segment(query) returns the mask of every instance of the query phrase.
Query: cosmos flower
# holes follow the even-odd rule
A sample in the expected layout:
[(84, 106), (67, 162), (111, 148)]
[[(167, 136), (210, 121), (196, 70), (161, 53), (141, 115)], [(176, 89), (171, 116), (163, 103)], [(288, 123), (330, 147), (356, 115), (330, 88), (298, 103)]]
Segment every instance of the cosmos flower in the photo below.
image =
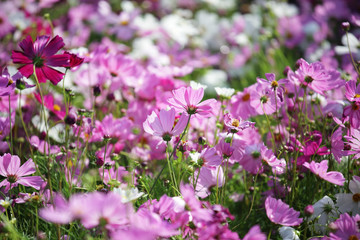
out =
[(265, 205), (266, 213), (268, 217), (273, 223), (278, 224), (285, 226), (296, 226), (302, 223), (303, 219), (299, 218), (300, 212), (296, 211), (288, 205), (284, 203), (279, 199), (278, 200), (269, 196), (265, 201)]
[(176, 110), (183, 111), (185, 110), (188, 114), (198, 114), (207, 117), (212, 115), (212, 111), (213, 107), (216, 102), (216, 99), (209, 99), (204, 101), (200, 103), (204, 95), (204, 89), (202, 88), (195, 90), (190, 87), (182, 87), (172, 91), (173, 95), (173, 98), (168, 99), (169, 104), (173, 106)]
[(35, 67), (35, 72), (38, 79), (39, 83), (45, 83), (48, 78), (51, 82), (55, 85), (63, 79), (64, 73), (50, 67), (64, 67), (69, 65), (69, 54), (63, 54), (55, 55), (64, 45), (63, 38), (56, 36), (50, 40), (50, 36), (38, 36), (34, 43), (31, 36), (27, 36), (27, 38), (20, 42), (19, 45), (22, 51), (12, 51), (12, 58), (13, 62), (18, 64), (22, 64), (22, 66), (18, 68), (21, 74), (28, 78), (34, 73), (34, 65)]
[(310, 163), (306, 162), (302, 165), (307, 168), (312, 172), (321, 178), (331, 183), (342, 186), (344, 185), (345, 179), (341, 172), (333, 171), (327, 172), (328, 166), (328, 160), (324, 160), (319, 163), (317, 163), (314, 161), (313, 161)]
[(175, 110), (172, 108), (168, 111), (161, 109), (158, 115), (153, 111), (151, 115), (149, 115), (143, 125), (144, 131), (152, 135), (162, 137), (164, 141), (171, 141), (172, 136), (176, 136), (181, 134), (185, 128), (187, 123), (187, 117), (185, 113), (181, 115), (178, 122), (174, 126), (175, 118)]
[(330, 240), (355, 239), (353, 240), (358, 239), (360, 238), (360, 234), (358, 224), (360, 217), (359, 215), (352, 217), (347, 213), (340, 215), (340, 217), (333, 223), (336, 227), (336, 231), (334, 233), (330, 233)]
[(339, 210), (341, 213), (350, 212), (354, 215), (355, 214), (360, 214), (360, 177), (356, 176), (353, 176), (353, 180), (350, 181), (349, 186), (351, 193), (339, 193), (335, 195), (337, 200), (336, 206), (338, 206)]
[(20, 167), (21, 162), (19, 156), (8, 154), (3, 155), (5, 156), (0, 157), (0, 174), (6, 178), (0, 183), (0, 187), (5, 186), (6, 193), (8, 190), (13, 188), (20, 184), (24, 186), (32, 187), (39, 190), (44, 181), (40, 176), (27, 176), (36, 172), (35, 169), (35, 165), (32, 159), (30, 159), (21, 166)]
[(337, 213), (335, 209), (335, 206), (331, 198), (327, 196), (325, 196), (320, 200), (316, 202), (313, 206), (314, 211), (312, 215), (310, 216), (309, 220), (311, 221), (315, 219), (316, 219), (315, 228), (315, 230), (319, 232), (319, 231), (323, 232), (326, 230), (326, 226), (330, 220), (331, 221), (337, 217)]
[(254, 127), (255, 123), (254, 122), (244, 121), (241, 118), (237, 119), (233, 117), (230, 113), (226, 113), (224, 117), (224, 121), (225, 125), (229, 128), (229, 131), (233, 133), (237, 133), (239, 131), (249, 127)]

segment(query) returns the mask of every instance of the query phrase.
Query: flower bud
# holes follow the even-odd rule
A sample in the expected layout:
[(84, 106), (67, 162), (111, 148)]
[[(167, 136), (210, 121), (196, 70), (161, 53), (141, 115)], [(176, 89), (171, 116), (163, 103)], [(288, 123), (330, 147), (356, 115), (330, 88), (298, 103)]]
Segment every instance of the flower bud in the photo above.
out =
[(93, 92), (94, 96), (97, 96), (95, 97), (100, 96), (101, 92), (100, 86), (98, 85), (93, 87)]
[(97, 156), (96, 159), (96, 164), (98, 167), (102, 167), (104, 165), (104, 161), (103, 157), (99, 156)]
[(309, 205), (305, 207), (304, 212), (306, 216), (310, 216), (314, 213), (314, 209), (312, 205)]
[(347, 32), (350, 30), (350, 23), (348, 22), (342, 22), (341, 26), (344, 31)]
[(75, 114), (70, 112), (65, 118), (65, 123), (68, 125), (74, 125), (76, 123), (77, 119), (76, 115)]

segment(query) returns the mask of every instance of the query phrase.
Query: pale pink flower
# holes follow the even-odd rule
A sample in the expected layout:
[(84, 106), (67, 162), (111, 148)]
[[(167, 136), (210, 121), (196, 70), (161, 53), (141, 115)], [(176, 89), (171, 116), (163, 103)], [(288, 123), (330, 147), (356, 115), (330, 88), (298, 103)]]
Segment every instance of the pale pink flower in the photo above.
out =
[(285, 226), (296, 226), (302, 223), (303, 219), (299, 218), (300, 212), (296, 211), (288, 205), (279, 199), (278, 200), (269, 196), (265, 201), (265, 205), (266, 213), (271, 222)]
[(226, 113), (224, 117), (224, 121), (225, 125), (229, 128), (229, 132), (236, 133), (241, 130), (243, 130), (250, 127), (254, 127), (255, 123), (253, 122), (245, 121), (240, 118), (239, 119), (235, 118), (229, 113)]
[(344, 185), (345, 179), (342, 173), (335, 171), (333, 171), (327, 172), (328, 166), (328, 160), (324, 160), (319, 163), (317, 163), (314, 161), (313, 161), (310, 163), (306, 162), (302, 165), (307, 168), (312, 172), (321, 178), (331, 183), (342, 186)]
[(178, 122), (174, 126), (175, 120), (175, 111), (172, 107), (169, 111), (164, 110), (160, 110), (159, 114), (157, 114), (153, 111), (151, 115), (149, 115), (143, 125), (144, 131), (154, 136), (162, 137), (164, 141), (171, 141), (172, 136), (176, 136), (181, 134), (185, 128), (187, 124), (187, 117), (185, 113), (181, 115)]
[(27, 176), (36, 172), (35, 169), (35, 165), (32, 159), (30, 159), (21, 166), (20, 167), (21, 162), (19, 156), (8, 154), (3, 155), (5, 156), (0, 157), (0, 174), (6, 178), (0, 183), (0, 187), (5, 186), (5, 190), (6, 192), (10, 189), (20, 184), (24, 186), (32, 187), (39, 190), (44, 181), (40, 176)]
[(188, 114), (198, 114), (207, 117), (212, 115), (212, 111), (215, 103), (216, 103), (216, 99), (209, 99), (204, 101), (200, 103), (204, 95), (204, 89), (202, 88), (195, 90), (190, 87), (182, 87), (172, 91), (174, 97), (167, 100), (176, 110), (183, 111), (185, 110)]

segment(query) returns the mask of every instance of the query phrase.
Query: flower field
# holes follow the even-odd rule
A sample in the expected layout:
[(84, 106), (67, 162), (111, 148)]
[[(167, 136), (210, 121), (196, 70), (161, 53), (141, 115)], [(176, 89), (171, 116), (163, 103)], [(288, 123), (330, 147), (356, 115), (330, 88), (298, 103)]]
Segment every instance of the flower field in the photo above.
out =
[(139, 0), (133, 1), (95, 0), (14, 0), (0, 3), (0, 239), (89, 239), (150, 240), (156, 239), (245, 240), (280, 239), (289, 240), (311, 239), (360, 240), (360, 2), (356, 0), (241, 1), (231, 0)]

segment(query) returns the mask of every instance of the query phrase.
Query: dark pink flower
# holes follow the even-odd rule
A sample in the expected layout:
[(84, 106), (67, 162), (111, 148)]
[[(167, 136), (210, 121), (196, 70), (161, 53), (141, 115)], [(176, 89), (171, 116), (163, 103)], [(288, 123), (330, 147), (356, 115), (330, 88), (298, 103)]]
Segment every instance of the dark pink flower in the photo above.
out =
[(44, 181), (40, 176), (27, 176), (36, 172), (35, 169), (35, 165), (32, 159), (30, 159), (21, 166), (20, 167), (21, 162), (19, 156), (8, 154), (3, 155), (5, 156), (0, 157), (0, 174), (6, 178), (0, 183), (0, 187), (5, 186), (5, 190), (6, 192), (10, 189), (20, 184), (24, 186), (32, 187), (39, 190)]
[(68, 66), (67, 64), (66, 67), (71, 68), (75, 68), (79, 66), (84, 62), (84, 58), (82, 58), (77, 55), (73, 53), (71, 53), (67, 51), (65, 51), (64, 54), (67, 54), (69, 58)]
[(333, 171), (327, 172), (328, 166), (328, 160), (324, 160), (319, 163), (317, 163), (314, 161), (313, 161), (310, 163), (306, 162), (302, 165), (307, 168), (312, 172), (321, 178), (331, 183), (342, 186), (344, 185), (345, 179), (341, 172)]
[(63, 38), (56, 36), (50, 40), (50, 36), (38, 36), (35, 42), (33, 42), (31, 36), (29, 36), (22, 41), (21, 41), (19, 45), (22, 51), (12, 51), (12, 58), (13, 62), (19, 64), (23, 65), (18, 69), (21, 73), (23, 75), (28, 78), (34, 73), (34, 65), (37, 78), (40, 83), (44, 83), (48, 79), (55, 85), (62, 80), (64, 73), (61, 72), (50, 67), (64, 67), (69, 65), (69, 54), (63, 54), (55, 55), (64, 45)]
[(167, 100), (176, 110), (182, 111), (181, 112), (185, 110), (188, 114), (198, 114), (204, 116), (211, 116), (214, 105), (217, 101), (214, 99), (209, 99), (204, 101), (200, 103), (204, 95), (204, 89), (202, 88), (195, 90), (190, 87), (182, 87), (172, 91), (174, 97)]
[(299, 218), (300, 212), (296, 211), (288, 205), (279, 199), (278, 200), (269, 196), (265, 201), (265, 205), (266, 213), (268, 217), (273, 223), (278, 224), (285, 226), (296, 226), (302, 223), (303, 219)]
[(65, 109), (62, 110), (60, 105), (54, 103), (54, 98), (52, 94), (50, 94), (43, 96), (44, 103), (42, 103), (40, 94), (36, 93), (34, 93), (35, 98), (48, 109), (55, 115), (60, 119), (63, 120), (66, 115), (66, 113)]

